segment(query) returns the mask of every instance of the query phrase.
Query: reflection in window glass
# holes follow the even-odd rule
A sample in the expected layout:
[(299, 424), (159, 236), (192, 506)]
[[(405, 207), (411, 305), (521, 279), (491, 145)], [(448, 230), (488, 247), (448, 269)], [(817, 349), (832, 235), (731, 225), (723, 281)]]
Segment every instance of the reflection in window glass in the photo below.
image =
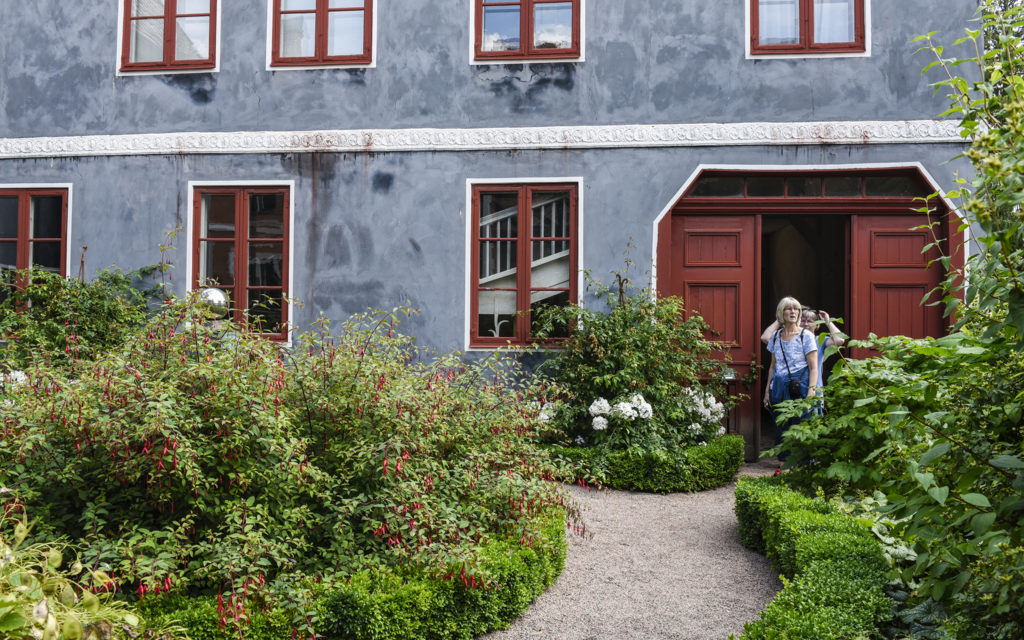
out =
[(790, 197), (820, 197), (822, 194), (822, 186), (820, 178), (796, 177), (787, 179), (787, 195)]
[(249, 286), (281, 287), (283, 283), (283, 275), (282, 271), (283, 259), (282, 244), (278, 242), (250, 242), (248, 254), (249, 270)]
[(286, 57), (315, 57), (315, 14), (303, 14), (285, 14), (281, 16), (280, 48), (281, 56)]
[(314, 11), (316, 8), (316, 0), (281, 0), (281, 11)]
[(250, 238), (281, 238), (284, 234), (284, 195), (279, 193), (272, 194), (252, 194), (249, 198), (249, 227), (248, 232)]
[(855, 38), (854, 26), (855, 22), (855, 5), (854, 0), (814, 0), (814, 42), (819, 43), (840, 43), (853, 42)]
[(164, 19), (149, 19), (135, 20), (131, 21), (130, 54), (130, 62), (136, 63), (159, 62), (163, 60), (163, 39)]
[(4, 196), (0, 198), (0, 238), (16, 238), (18, 235), (18, 224), (19, 198), (16, 196)]
[(62, 196), (33, 196), (30, 201), (30, 222), (33, 238), (60, 238), (62, 234), (63, 200)]
[(736, 176), (725, 176), (707, 175), (700, 178), (691, 195), (698, 197), (738, 197), (743, 195), (743, 178)]
[(783, 176), (755, 176), (747, 178), (746, 188), (748, 197), (781, 197), (785, 195), (785, 182)]
[(859, 177), (840, 176), (836, 177), (826, 177), (824, 181), (824, 192), (826, 196), (833, 197), (857, 197), (861, 196), (861, 180)]
[(258, 332), (267, 333), (278, 333), (282, 331), (283, 317), (283, 302), (280, 291), (257, 290), (248, 291), (247, 311), (249, 319), (253, 324)]
[(906, 176), (870, 176), (865, 179), (865, 193), (868, 196), (879, 197), (911, 197), (922, 195), (913, 179)]
[(761, 45), (799, 44), (800, 40), (799, 15), (799, 0), (759, 0), (758, 6), (759, 32), (758, 38)]
[(59, 274), (61, 265), (60, 242), (42, 242), (34, 241), (29, 243), (29, 264), (47, 271)]
[(7, 270), (15, 270), (17, 267), (17, 244), (14, 242), (0, 242), (0, 269)]
[(520, 8), (516, 6), (485, 6), (483, 10), (483, 17), (481, 51), (512, 51), (520, 49), (521, 44), (520, 35)]
[(190, 17), (176, 19), (175, 50), (175, 60), (204, 60), (209, 58), (210, 21), (208, 17)]
[(217, 242), (203, 241), (200, 246), (200, 260), (199, 271), (201, 283), (227, 287), (235, 285), (234, 274), (235, 256), (234, 243), (222, 241)]
[(215, 238), (233, 237), (235, 230), (235, 196), (228, 194), (203, 194), (201, 202), (201, 236)]
[(364, 33), (364, 16), (363, 11), (336, 11), (329, 14), (328, 23), (328, 56), (337, 56), (359, 55), (363, 53), (364, 47), (363, 39)]
[(572, 31), (572, 5), (569, 1), (560, 3), (549, 3), (534, 5), (534, 23), (533, 46), (538, 49), (567, 49), (572, 47), (573, 36)]
[(176, 10), (179, 15), (188, 14), (210, 13), (210, 0), (177, 0)]

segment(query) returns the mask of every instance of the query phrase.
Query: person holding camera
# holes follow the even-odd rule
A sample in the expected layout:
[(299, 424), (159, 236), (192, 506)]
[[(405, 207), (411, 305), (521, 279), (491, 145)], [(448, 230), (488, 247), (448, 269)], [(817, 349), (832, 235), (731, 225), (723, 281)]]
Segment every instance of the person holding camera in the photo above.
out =
[[(807, 416), (793, 418), (780, 425), (778, 415), (774, 408), (777, 404), (786, 400), (814, 397), (818, 376), (817, 344), (813, 334), (801, 326), (802, 306), (794, 297), (784, 297), (777, 306), (776, 317), (780, 327), (768, 340), (768, 350), (772, 354), (764, 396), (764, 407), (773, 411), (776, 427), (776, 445), (781, 443), (783, 432)], [(783, 452), (778, 458), (783, 461), (786, 456)]]

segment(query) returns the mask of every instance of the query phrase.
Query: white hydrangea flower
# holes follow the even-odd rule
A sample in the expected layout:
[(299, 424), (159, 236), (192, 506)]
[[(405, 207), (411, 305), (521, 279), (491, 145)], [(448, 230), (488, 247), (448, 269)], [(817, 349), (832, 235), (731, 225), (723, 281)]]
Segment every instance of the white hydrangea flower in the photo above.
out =
[(608, 425), (607, 419), (602, 416), (596, 416), (593, 420), (592, 425), (593, 429), (597, 431), (601, 431), (606, 429)]
[(8, 382), (12, 384), (12, 386), (17, 386), (27, 381), (28, 377), (25, 373), (19, 370), (14, 370), (5, 375), (0, 374), (3, 382)]
[(695, 433), (699, 432), (703, 429), (699, 423), (693, 423), (688, 426), (689, 430)]
[(611, 406), (607, 400), (600, 397), (592, 403), (589, 408), (589, 412), (591, 416), (598, 416), (607, 415), (611, 410)]
[(636, 418), (638, 414), (633, 405), (628, 402), (619, 402), (612, 407), (612, 414), (626, 419), (631, 421)]
[(720, 437), (726, 434), (726, 430), (725, 426), (721, 426), (717, 432), (716, 431), (716, 435)]
[(553, 405), (546, 405), (542, 407), (538, 415), (538, 420), (543, 423), (549, 422), (554, 416), (557, 410)]
[(641, 393), (637, 393), (630, 397), (630, 402), (634, 407), (638, 408), (644, 404), (647, 404)]
[(643, 419), (650, 419), (653, 415), (653, 411), (652, 406), (648, 403), (645, 402), (637, 408), (637, 412), (639, 417)]

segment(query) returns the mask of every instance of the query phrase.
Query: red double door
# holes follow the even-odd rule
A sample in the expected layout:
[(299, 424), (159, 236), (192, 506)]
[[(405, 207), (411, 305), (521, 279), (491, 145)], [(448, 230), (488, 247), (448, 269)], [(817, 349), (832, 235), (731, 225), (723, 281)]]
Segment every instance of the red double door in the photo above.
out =
[[(762, 381), (745, 389), (738, 382), (755, 370), (762, 360), (763, 349), (759, 340), (761, 331), (775, 318), (761, 316), (762, 267), (761, 226), (766, 214), (683, 214), (672, 215), (670, 246), (659, 251), (659, 264), (668, 263), (667, 275), (659, 265), (659, 292), (683, 297), (687, 308), (701, 315), (715, 333), (715, 339), (724, 344), (737, 378), (731, 387), (750, 396), (730, 416), (729, 432), (744, 434), (747, 441), (746, 459), (755, 460), (761, 447), (760, 436)], [(944, 277), (940, 265), (931, 261), (938, 256), (937, 250), (922, 251), (932, 240), (931, 230), (916, 228), (928, 221), (922, 215), (893, 215), (851, 214), (846, 216), (846, 289), (848, 316), (845, 329), (853, 338), (866, 338), (871, 333), (882, 336), (899, 334), (914, 337), (939, 336), (944, 330), (941, 306), (922, 306), (922, 300)], [(857, 357), (871, 355), (864, 351), (851, 354)]]

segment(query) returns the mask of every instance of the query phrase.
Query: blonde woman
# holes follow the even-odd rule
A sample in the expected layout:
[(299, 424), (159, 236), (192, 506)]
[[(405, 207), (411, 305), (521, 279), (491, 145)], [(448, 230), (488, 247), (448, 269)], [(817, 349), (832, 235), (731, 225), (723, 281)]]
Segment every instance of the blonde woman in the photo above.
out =
[[(795, 298), (785, 297), (777, 304), (776, 317), (779, 327), (770, 337), (767, 346), (772, 356), (763, 400), (765, 408), (772, 409), (776, 419), (776, 446), (780, 443), (784, 432), (803, 418), (791, 419), (783, 424), (779, 424), (778, 416), (773, 407), (784, 400), (814, 397), (818, 374), (817, 344), (813, 334), (801, 326), (803, 307)], [(780, 454), (780, 461), (786, 458), (785, 454)]]

